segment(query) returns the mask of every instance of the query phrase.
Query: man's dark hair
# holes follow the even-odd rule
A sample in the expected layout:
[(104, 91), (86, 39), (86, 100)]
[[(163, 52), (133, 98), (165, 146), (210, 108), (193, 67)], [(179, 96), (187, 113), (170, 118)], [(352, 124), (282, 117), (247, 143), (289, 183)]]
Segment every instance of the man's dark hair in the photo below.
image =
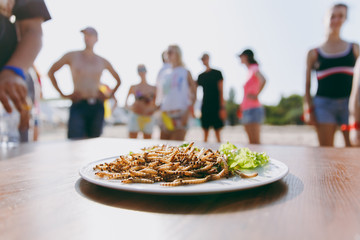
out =
[(336, 3), (338, 4), (334, 4), (333, 7), (333, 8), (337, 8), (341, 7), (345, 8), (346, 12), (346, 19), (347, 17), (348, 13), (347, 15), (348, 11), (348, 5), (347, 5), (343, 3)]
[(337, 7), (343, 7), (347, 9), (345, 10), (348, 10), (348, 6), (346, 4), (342, 3), (338, 3), (333, 6), (334, 8)]

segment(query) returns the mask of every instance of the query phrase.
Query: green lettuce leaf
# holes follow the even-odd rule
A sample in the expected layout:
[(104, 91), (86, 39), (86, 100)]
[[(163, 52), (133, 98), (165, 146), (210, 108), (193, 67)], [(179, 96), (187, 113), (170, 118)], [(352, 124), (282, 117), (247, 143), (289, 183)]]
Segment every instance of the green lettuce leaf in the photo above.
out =
[(188, 143), (184, 143), (180, 145), (179, 144), (179, 148), (186, 147), (190, 144)]
[[(188, 147), (190, 143), (185, 143), (187, 142), (184, 143), (180, 145), (179, 144), (179, 148), (183, 148)], [(195, 151), (199, 151), (200, 149), (194, 146)]]
[(269, 156), (265, 153), (260, 153), (254, 152), (247, 148), (239, 148), (239, 149), (234, 145), (228, 142), (229, 143), (223, 144), (221, 145), (219, 151), (223, 154), (227, 156), (229, 168), (230, 170), (247, 169), (252, 169), (267, 164), (269, 160)]

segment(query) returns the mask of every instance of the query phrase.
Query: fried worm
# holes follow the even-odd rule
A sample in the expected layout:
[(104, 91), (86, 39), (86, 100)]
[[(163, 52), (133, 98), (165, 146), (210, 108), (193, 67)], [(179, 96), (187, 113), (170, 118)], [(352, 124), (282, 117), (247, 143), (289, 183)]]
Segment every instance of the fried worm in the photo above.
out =
[[(184, 147), (179, 147), (164, 145), (147, 148), (142, 149), (142, 153), (132, 153), (128, 155), (123, 155), (112, 162), (96, 165), (93, 169), (95, 170), (98, 177), (106, 179), (117, 179), (126, 184), (131, 183), (150, 183), (161, 182), (161, 186), (168, 186), (168, 187), (193, 184), (199, 184), (214, 180), (229, 177), (231, 174), (228, 167), (226, 158), (221, 154), (210, 149), (199, 149), (193, 146), (193, 142)], [(242, 177), (251, 177), (247, 175)]]

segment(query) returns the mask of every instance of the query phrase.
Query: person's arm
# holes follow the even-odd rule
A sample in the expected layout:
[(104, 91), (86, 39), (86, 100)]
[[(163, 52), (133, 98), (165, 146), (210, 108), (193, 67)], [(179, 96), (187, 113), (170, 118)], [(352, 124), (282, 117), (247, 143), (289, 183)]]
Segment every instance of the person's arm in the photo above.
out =
[(219, 115), (222, 120), (225, 120), (227, 116), (226, 111), (226, 106), (225, 101), (223, 95), (223, 79), (221, 79), (218, 83), (219, 94), (220, 102), (220, 110)]
[(134, 90), (133, 92), (133, 86), (131, 86), (127, 95), (125, 102), (125, 109), (128, 109), (128, 99), (131, 94), (133, 94)]
[(196, 88), (201, 87), (203, 87), (202, 75), (200, 74), (197, 79), (198, 80), (194, 80), (195, 84), (196, 84)]
[(246, 97), (253, 100), (258, 100), (258, 97), (259, 95), (262, 91), (266, 83), (266, 80), (262, 73), (258, 70), (256, 70), (256, 72), (254, 74), (260, 82), (260, 86), (258, 91), (255, 95), (255, 93), (251, 93), (247, 94), (247, 96)]
[(155, 104), (158, 110), (159, 109), (160, 109), (162, 103), (163, 97), (162, 79), (163, 78), (162, 75), (162, 70), (160, 70), (157, 77), (156, 82), (156, 91)]
[(188, 70), (187, 79), (190, 90), (190, 98), (193, 106), (195, 104), (196, 100), (197, 91), (196, 91), (197, 89), (196, 84), (192, 77), (191, 73)]
[(349, 102), (349, 118), (350, 134), (351, 144), (355, 146), (360, 146), (360, 129), (356, 129), (359, 127), (360, 119), (360, 58), (358, 58), (354, 69), (354, 73), (352, 89)]
[(15, 50), (7, 64), (8, 65), (14, 65), (21, 68), (25, 71), (29, 69), (33, 64), (34, 61), (41, 49), (42, 45), (42, 29), (41, 25), (43, 22), (43, 18), (31, 18), (33, 19), (28, 19), (17, 21), (17, 26), (20, 33), (19, 40), (20, 40)]
[(59, 94), (64, 98), (69, 98), (73, 100), (74, 102), (77, 98), (77, 94), (75, 91), (74, 93), (69, 95), (65, 95), (61, 90), (58, 85), (58, 82), (55, 76), (55, 72), (56, 72), (60, 69), (65, 65), (68, 64), (70, 66), (72, 53), (67, 53), (59, 60), (53, 64), (48, 72), (48, 75), (50, 79), (52, 84)]
[(153, 90), (154, 95), (153, 99), (153, 103), (156, 107), (157, 90), (157, 88), (155, 85), (153, 88), (154, 92)]
[[(42, 30), (41, 25), (43, 21), (43, 18), (31, 18), (31, 19), (18, 20), (17, 25), (19, 32), (19, 41), (14, 52), (6, 65), (10, 66), (14, 66), (23, 70), (23, 71), (27, 71), (29, 67), (31, 67), (42, 46)], [(8, 99), (9, 97), (18, 111), (22, 111), (22, 108), (27, 105), (26, 101), (27, 89), (23, 79), (12, 71), (10, 70), (2, 70), (0, 73), (0, 100), (7, 112), (12, 112)]]
[(255, 74), (255, 75), (258, 79), (260, 82), (260, 87), (258, 93), (256, 94), (256, 98), (257, 100), (258, 96), (262, 91), (266, 83), (266, 80), (262, 73), (259, 71), (258, 70)]
[(113, 105), (111, 109), (111, 110), (113, 113), (116, 108), (118, 103), (118, 102), (115, 96), (114, 96), (110, 99), (113, 99)]
[(111, 96), (106, 96), (109, 98), (113, 97), (115, 93), (119, 87), (121, 83), (121, 80), (118, 74), (114, 69), (110, 63), (106, 59), (105, 61), (105, 69), (107, 69), (109, 71), (116, 81), (117, 82), (116, 85), (112, 91), (113, 92), (109, 95)]
[(159, 108), (160, 107), (156, 105), (157, 89), (155, 86), (152, 86), (153, 91), (151, 92), (153, 93), (151, 102), (150, 103), (148, 106), (147, 113), (150, 114), (154, 114), (154, 112), (156, 112)]
[(225, 107), (225, 101), (223, 95), (223, 79), (221, 79), (218, 83), (219, 95), (220, 101), (220, 105), (221, 107)]
[(158, 90), (157, 86), (154, 86), (154, 93), (153, 104), (154, 112), (158, 111), (160, 109), (160, 105), (157, 105), (157, 102), (156, 102), (158, 98)]
[(194, 118), (194, 105), (196, 101), (197, 94), (196, 91), (197, 89), (195, 81), (194, 81), (190, 72), (189, 70), (187, 74), (187, 79), (189, 87), (190, 92), (189, 96), (191, 104), (188, 107), (186, 114), (184, 114), (182, 118), (182, 122), (183, 126), (186, 126), (189, 118), (192, 115)]
[(154, 109), (157, 109), (158, 108), (156, 104), (157, 94), (157, 87), (154, 86), (153, 89), (153, 94), (154, 94), (153, 98), (152, 103), (154, 107)]
[(356, 58), (357, 59), (359, 57), (360, 53), (360, 49), (358, 44), (356, 43), (353, 44), (353, 49), (354, 55)]
[(306, 77), (305, 92), (304, 113), (305, 119), (304, 119), (308, 124), (312, 125), (316, 124), (316, 121), (314, 113), (314, 109), (312, 101), (311, 92), (311, 72), (315, 63), (317, 59), (317, 54), (315, 50), (313, 49), (308, 52), (306, 64)]

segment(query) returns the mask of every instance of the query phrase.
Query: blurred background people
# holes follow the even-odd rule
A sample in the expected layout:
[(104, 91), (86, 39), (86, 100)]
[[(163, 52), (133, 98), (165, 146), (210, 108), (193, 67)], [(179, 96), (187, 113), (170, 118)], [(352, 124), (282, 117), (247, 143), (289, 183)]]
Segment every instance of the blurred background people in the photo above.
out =
[(148, 84), (147, 82), (146, 75), (147, 71), (145, 65), (141, 64), (137, 66), (137, 70), (141, 80), (139, 84), (133, 85), (130, 88), (127, 97), (125, 101), (125, 108), (129, 108), (128, 105), (128, 98), (132, 95), (134, 96), (135, 100), (131, 107), (128, 120), (129, 138), (137, 138), (139, 132), (143, 132), (143, 139), (150, 139), (152, 135), (154, 123), (153, 115), (156, 109), (155, 101), (156, 97), (156, 87)]
[(210, 58), (206, 52), (201, 58), (202, 63), (206, 67), (205, 71), (198, 76), (197, 84), (202, 87), (203, 91), (203, 95), (201, 111), (201, 123), (204, 133), (204, 141), (208, 142), (209, 128), (212, 127), (214, 128), (217, 142), (221, 142), (220, 132), (222, 127), (224, 126), (224, 121), (226, 118), (225, 102), (223, 96), (223, 77), (221, 72), (210, 67)]
[[(337, 126), (348, 125), (348, 119), (349, 113), (348, 108), (350, 92), (352, 87), (353, 69), (356, 60), (359, 55), (359, 45), (357, 44), (348, 42), (342, 39), (340, 35), (342, 27), (347, 18), (348, 7), (343, 4), (335, 4), (329, 11), (326, 18), (326, 26), (327, 30), (326, 41), (320, 46), (309, 51), (307, 57), (306, 80), (306, 88), (304, 109), (306, 122), (316, 126), (317, 133), (320, 146), (333, 146), (334, 138)], [(312, 100), (311, 93), (311, 73), (312, 69), (316, 71), (318, 86), (316, 96)], [(350, 146), (349, 133), (345, 126), (343, 133), (346, 146)]]
[(243, 100), (241, 104), (242, 118), (242, 123), (248, 136), (249, 142), (251, 144), (260, 144), (260, 136), (261, 124), (263, 123), (265, 115), (264, 110), (258, 98), (264, 87), (266, 82), (265, 78), (259, 70), (259, 66), (256, 60), (255, 60), (253, 51), (249, 49), (245, 49), (239, 56), (242, 64), (246, 66), (248, 70), (248, 75), (247, 80), (244, 86), (244, 95)]
[[(42, 23), (50, 19), (50, 15), (43, 0), (2, 0), (0, 3), (0, 101), (7, 112), (13, 112), (9, 99), (15, 108), (19, 111), (20, 116), (18, 120), (19, 123), (18, 128), (20, 133), (19, 141), (25, 142), (28, 141), (28, 136), (30, 113), (32, 103), (27, 100), (27, 85), (32, 86), (33, 84), (27, 72), (32, 65), (42, 46)], [(13, 14), (16, 18), (15, 22), (10, 20)]]
[[(104, 102), (105, 100), (113, 97), (121, 82), (119, 76), (110, 63), (110, 62), (94, 53), (94, 47), (98, 39), (98, 34), (96, 30), (90, 26), (81, 31), (84, 35), (85, 49), (80, 51), (75, 51), (67, 53), (59, 60), (53, 64), (48, 73), (52, 83), (55, 88), (63, 98), (72, 99), (72, 104), (70, 110), (70, 115), (68, 125), (68, 138), (75, 139), (99, 137), (101, 135), (104, 123)], [(65, 65), (69, 65), (71, 70), (74, 87), (74, 92), (66, 96), (59, 88), (57, 80), (54, 73)], [(105, 95), (100, 89), (100, 79), (102, 74), (105, 69), (109, 71), (116, 81), (116, 85), (109, 95)]]
[(352, 89), (349, 101), (349, 125), (348, 129), (350, 132), (350, 141), (353, 146), (360, 146), (360, 58), (358, 58), (354, 69), (354, 73)]
[(182, 60), (182, 53), (178, 45), (170, 45), (167, 51), (168, 59), (171, 67), (164, 70), (157, 82), (159, 95), (157, 97), (157, 101), (160, 105), (161, 115), (160, 127), (161, 129), (160, 138), (164, 140), (184, 140), (186, 134), (188, 122), (190, 115), (190, 109), (193, 105), (196, 99), (196, 85), (189, 71), (185, 67)]

